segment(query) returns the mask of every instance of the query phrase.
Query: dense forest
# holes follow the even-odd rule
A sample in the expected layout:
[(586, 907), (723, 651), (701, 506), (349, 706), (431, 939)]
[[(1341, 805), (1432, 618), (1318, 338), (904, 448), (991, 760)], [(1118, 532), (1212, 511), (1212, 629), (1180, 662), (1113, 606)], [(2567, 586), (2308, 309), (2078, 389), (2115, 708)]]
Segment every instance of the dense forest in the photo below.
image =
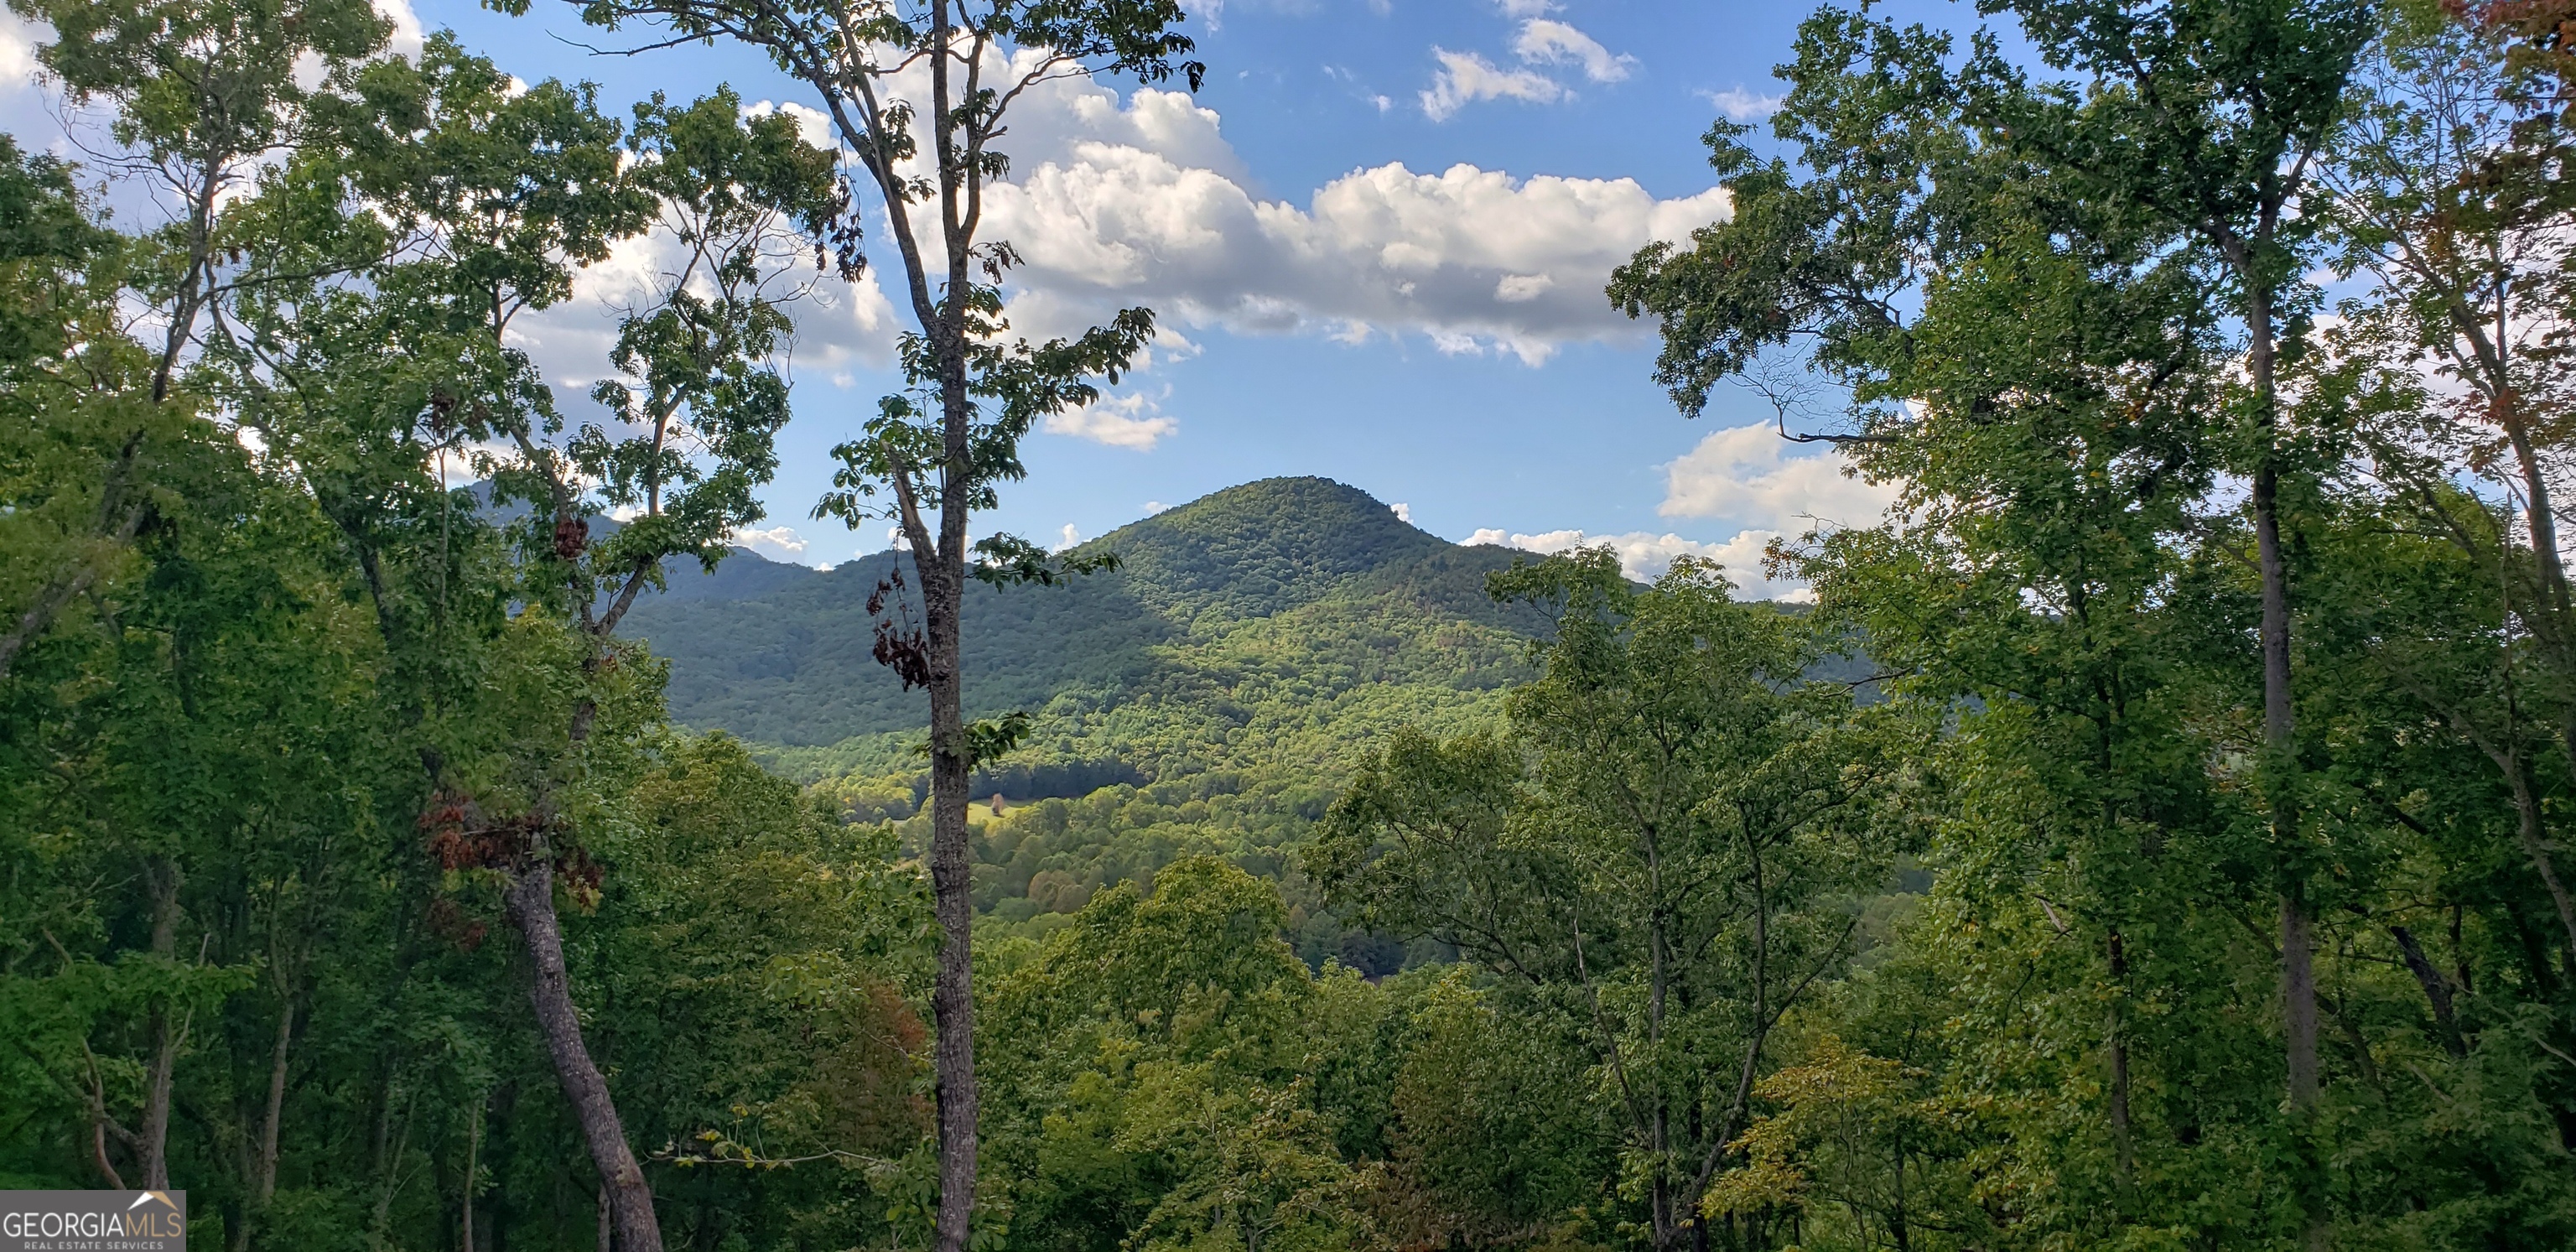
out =
[[(1002, 275), (919, 303), (924, 331), (819, 516), (904, 520), (921, 542), (825, 572), (769, 565), (732, 546), (777, 468), (797, 296), (865, 266), (866, 195), (921, 154), (894, 142), (837, 157), (729, 90), (609, 111), (587, 84), (527, 81), (445, 34), (402, 56), (365, 0), (9, 0), (44, 30), (47, 81), (113, 120), (113, 151), (79, 163), (0, 139), (0, 1187), (185, 1189), (200, 1247), (290, 1249), (1623, 1250), (2576, 1249), (2576, 606), (2561, 537), (2576, 397), (2576, 9), (2558, 1), (1981, 0), (1947, 31), (1829, 7), (1803, 24), (1767, 130), (1719, 121), (1705, 140), (1730, 216), (1620, 267), (1606, 297), (1660, 335), (1657, 377), (1687, 417), (1738, 385), (1900, 498), (1883, 523), (1783, 540), (1769, 557), (1813, 602), (1749, 603), (1706, 561), (1636, 581), (1605, 548), (1544, 557), (1444, 543), (1339, 483), (1279, 478), (1216, 494), (1062, 554), (962, 530), (1020, 475), (1017, 437), (1130, 362), (1151, 314), (1045, 346), (1004, 342)], [(1004, 38), (1134, 78), (1199, 77), (1170, 5), (1004, 0), (953, 9), (598, 2), (584, 13), (779, 49), (818, 12), (875, 44)], [(585, 406), (554, 394), (513, 331), (623, 242), (654, 233), (681, 258), (624, 310)], [(916, 505), (947, 465), (957, 530), (934, 540)], [(913, 620), (961, 604), (956, 665)], [(998, 137), (989, 101), (938, 123)], [(104, 207), (137, 185), (162, 218)]]

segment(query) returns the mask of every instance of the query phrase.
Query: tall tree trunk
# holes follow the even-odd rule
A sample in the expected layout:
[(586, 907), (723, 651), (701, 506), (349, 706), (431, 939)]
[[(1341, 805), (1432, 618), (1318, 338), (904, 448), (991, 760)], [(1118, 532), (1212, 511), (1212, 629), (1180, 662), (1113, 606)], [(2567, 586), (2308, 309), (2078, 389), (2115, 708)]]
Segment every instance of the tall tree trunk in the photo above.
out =
[(2465, 1040), (2457, 1024), (2450, 982), (2428, 958), (2416, 937), (2405, 926), (2391, 926), (2389, 932), (2399, 945), (2406, 966), (2424, 992), (2434, 1016), (2437, 1031), (2446, 1050), (2456, 1058), (2464, 1058), (2466, 1054)]
[[(963, 727), (961, 617), (968, 550), (967, 528), (974, 460), (969, 440), (973, 401), (969, 390), (967, 313), (973, 233), (960, 193), (982, 173), (962, 167), (949, 56), (930, 57), (932, 129), (939, 167), (940, 222), (947, 274), (937, 322), (923, 325), (937, 352), (942, 426), (940, 529), (935, 550), (937, 575), (923, 579), (931, 683), (934, 811), (933, 881), (935, 910), (943, 938), (934, 992), (940, 1199), (936, 1223), (936, 1252), (967, 1252), (978, 1173), (979, 1094), (975, 1072), (971, 937), (972, 913), (967, 788), (972, 765)], [(929, 0), (931, 48), (949, 48), (953, 26), (951, 0)]]
[(2115, 929), (2108, 934), (2109, 969), (2114, 995), (2106, 1017), (2106, 1048), (2109, 1073), (2108, 1116), (2115, 1154), (2115, 1179), (2122, 1193), (2128, 1193), (2135, 1185), (2135, 1159), (2131, 1104), (2130, 1065), (2121, 1011), (2124, 1001), (2127, 970), (2123, 936)]
[[(967, 1252), (977, 1179), (979, 1096), (975, 1071), (971, 933), (973, 915), (967, 793), (971, 764), (965, 747), (959, 613), (963, 592), (943, 559), (936, 574), (924, 571), (922, 581), (931, 670), (933, 831), (931, 858), (935, 914), (943, 936), (932, 998), (936, 1031), (934, 1062), (938, 1117), (940, 1198), (935, 1231), (937, 1252)], [(943, 509), (941, 547), (948, 548), (952, 517), (962, 519), (963, 508)]]
[(283, 1101), (287, 1084), (292, 1036), (296, 1015), (296, 1003), (291, 996), (282, 1004), (272, 1058), (254, 1180), (254, 1201), (259, 1210), (265, 1211), (275, 1193)]
[(486, 1098), (478, 1093), (468, 1121), (468, 1139), (460, 1206), (460, 1252), (476, 1252), (475, 1227), (475, 1203), (479, 1173), (479, 1153), (485, 1117)]
[(2318, 1092), (2317, 1019), (2310, 924), (2299, 853), (2294, 692), (2292, 687), (2290, 600), (2279, 508), (2278, 425), (2272, 287), (2256, 268), (2260, 258), (2251, 250), (2239, 249), (2239, 266), (2248, 293), (2249, 364), (2262, 446), (2252, 488), (2260, 577), (2260, 645), (2263, 674), (2265, 773), (2272, 837), (2280, 864), (2280, 900), (2287, 1095), (2293, 1112), (2303, 1117), (2313, 1111)]
[(553, 864), (547, 849), (540, 845), (511, 875), (504, 899), (508, 918), (524, 939), (531, 965), (530, 999), (563, 1093), (572, 1107), (607, 1195), (619, 1252), (661, 1252), (663, 1246), (648, 1187), (630, 1147), (604, 1079), (591, 1058), (581, 1033), (577, 1011), (570, 996), (559, 925), (553, 902)]
[[(166, 1004), (156, 1008), (151, 1019), (153, 1053), (147, 1069), (144, 1111), (138, 1133), (140, 1139), (142, 1186), (148, 1189), (168, 1189), (167, 1144), (176, 1057), (185, 1044), (190, 1018)], [(165, 960), (175, 959), (176, 928), (180, 913), (178, 895), (184, 875), (174, 860), (157, 856), (146, 859), (146, 876), (153, 893), (153, 924), (150, 941), (150, 952)]]
[(2312, 939), (2308, 914), (2295, 887), (2285, 887), (2281, 896), (2281, 939), (2283, 950), (2285, 1014), (2287, 1033), (2287, 1091), (2292, 1112), (2303, 1117), (2313, 1113), (2319, 1090), (2316, 1044), (2317, 1006), (2312, 964)]
[(250, 1195), (243, 1209), (243, 1219), (233, 1234), (232, 1245), (236, 1252), (249, 1246), (253, 1229), (263, 1221), (275, 1192), (283, 1098), (287, 1084), (292, 1034), (296, 1015), (296, 1003), (291, 993), (285, 997), (281, 1007), (257, 1145), (250, 1166)]
[(2517, 836), (2551, 900), (2562, 927), (2561, 939), (2569, 969), (2576, 972), (2576, 901), (2556, 872), (2550, 850), (2541, 801), (2525, 760), (2517, 750), (2509, 748), (2497, 757), (2508, 773), (2508, 779), (2517, 807)]
[[(379, 1181), (371, 1227), (373, 1244), (380, 1249), (389, 1245), (391, 1231), (391, 1212), (394, 1200), (402, 1188), (402, 1162), (407, 1153), (415, 1094), (402, 1086), (399, 1065), (388, 1064), (376, 1145)], [(397, 1135), (393, 1130), (398, 1102), (401, 1109), (401, 1132)]]

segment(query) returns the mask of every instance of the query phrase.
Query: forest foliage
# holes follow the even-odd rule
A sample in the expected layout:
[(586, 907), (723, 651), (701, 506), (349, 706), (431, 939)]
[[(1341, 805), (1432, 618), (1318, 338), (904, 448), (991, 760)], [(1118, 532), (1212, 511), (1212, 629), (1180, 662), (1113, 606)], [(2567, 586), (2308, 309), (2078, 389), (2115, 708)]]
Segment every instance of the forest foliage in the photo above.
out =
[[(2576, 1248), (2576, 908), (2565, 836), (2576, 786), (2576, 620), (2563, 554), (2576, 257), (2566, 165), (2576, 89), (2562, 6), (1985, 0), (1986, 36), (1826, 8), (1803, 25), (1767, 135), (1721, 121), (1706, 140), (1732, 216), (1622, 266), (1608, 295), (1662, 334), (1658, 374), (1686, 414), (1740, 383), (1902, 498), (1885, 523), (1784, 540), (1770, 559), (1815, 588), (1805, 610), (1739, 601), (1723, 570), (1689, 559), (1639, 584), (1604, 550), (1533, 559), (1443, 544), (1335, 483), (1273, 479), (1170, 511), (1099, 542), (1115, 571), (965, 593), (966, 711), (1015, 748), (980, 765), (970, 842), (980, 1133), (971, 1239), (985, 1250)], [(84, 165), (0, 144), (0, 1187), (184, 1187), (205, 1247), (483, 1250), (647, 1246), (756, 1250), (927, 1247), (943, 1202), (922, 725), (865, 641), (890, 554), (825, 574), (733, 573), (794, 406), (784, 359), (796, 298), (853, 272), (850, 189), (832, 156), (727, 91), (611, 112), (585, 84), (526, 83), (443, 34), (405, 58), (358, 0), (11, 0), (54, 32), (46, 73), (113, 118), (113, 151)], [(587, 408), (558, 401), (510, 331), (623, 242), (682, 241), (624, 315)], [(101, 179), (165, 191), (166, 221), (110, 218)]]

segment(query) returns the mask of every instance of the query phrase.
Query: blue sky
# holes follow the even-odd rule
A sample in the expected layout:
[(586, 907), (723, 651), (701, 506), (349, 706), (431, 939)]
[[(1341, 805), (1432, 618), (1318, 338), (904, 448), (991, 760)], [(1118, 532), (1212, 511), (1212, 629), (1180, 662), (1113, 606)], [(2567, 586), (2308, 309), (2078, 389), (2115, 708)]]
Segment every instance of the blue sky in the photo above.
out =
[[(1364, 488), (1439, 536), (1561, 547), (1574, 533), (1619, 538), (1635, 570), (1652, 573), (1677, 550), (1718, 553), (1751, 585), (1762, 538), (1821, 518), (1868, 522), (1885, 493), (1839, 477), (1828, 453), (1786, 447), (1750, 427), (1771, 413), (1750, 394), (1722, 389), (1705, 418), (1685, 422), (1651, 381), (1651, 333), (1617, 315), (1598, 294), (1608, 267), (1650, 236), (1674, 237), (1723, 213), (1698, 137), (1721, 112), (1758, 118), (1806, 5), (1610, 0), (1233, 0), (1194, 9), (1190, 24), (1210, 73), (1194, 101), (1118, 83), (1076, 83), (1024, 103), (1010, 197), (994, 230), (1031, 260), (1014, 293), (1015, 316), (1031, 329), (1067, 330), (1124, 303), (1155, 306), (1174, 336), (1096, 411), (1030, 438), (1030, 475), (985, 523), (1047, 541), (1098, 535), (1165, 505), (1269, 474), (1321, 474)], [(884, 530), (855, 534), (806, 516), (832, 469), (826, 450), (853, 430), (891, 380), (884, 361), (896, 319), (877, 293), (840, 291), (802, 316), (792, 423), (759, 548), (771, 556), (824, 564), (885, 546)], [(561, 0), (511, 19), (456, 0), (411, 0), (419, 27), (448, 28), (522, 78), (589, 78), (616, 109), (657, 88), (686, 99), (729, 80), (750, 100), (804, 107), (805, 92), (742, 50), (689, 48), (615, 58), (584, 50), (643, 40), (584, 27)], [(569, 398), (593, 375), (607, 325), (596, 290), (531, 326), (532, 345)], [(37, 86), (21, 86), (0, 104), (0, 118), (35, 146), (61, 126)], [(26, 84), (28, 30), (8, 28), (0, 70)]]

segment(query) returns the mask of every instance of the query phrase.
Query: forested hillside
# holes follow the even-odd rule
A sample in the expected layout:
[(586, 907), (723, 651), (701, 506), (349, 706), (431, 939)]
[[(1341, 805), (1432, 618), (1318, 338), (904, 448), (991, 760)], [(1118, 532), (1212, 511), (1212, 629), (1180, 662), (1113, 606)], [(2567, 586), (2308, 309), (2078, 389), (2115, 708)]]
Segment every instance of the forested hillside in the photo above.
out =
[[(1027, 743), (977, 776), (978, 910), (1035, 935), (1059, 925), (1096, 891), (1126, 880), (1149, 883), (1160, 866), (1184, 854), (1221, 855), (1283, 885), (1294, 944), (1312, 965), (1336, 957), (1371, 973), (1390, 972), (1402, 958), (1392, 938), (1344, 928), (1297, 870), (1292, 851), (1366, 754), (1403, 725), (1460, 731), (1495, 716), (1504, 687), (1530, 675), (1528, 644), (1550, 631), (1549, 617), (1529, 605), (1497, 605), (1484, 580), (1526, 554), (1453, 545), (1412, 527), (1367, 494), (1324, 479), (1273, 479), (1228, 489), (1110, 533), (1088, 547), (1118, 555), (1117, 569), (1055, 587), (976, 588), (969, 596), (965, 654), (970, 713), (987, 717), (1021, 709), (1035, 714)], [(874, 659), (868, 601), (897, 564), (888, 552), (820, 572), (763, 568), (757, 580), (731, 572), (754, 564), (738, 555), (711, 580), (674, 583), (678, 594), (639, 601), (629, 628), (671, 663), (667, 698), (676, 721), (736, 734), (859, 819), (913, 818), (928, 795), (920, 700)], [(902, 827), (916, 841), (926, 833), (918, 818)]]
[[(1086, 546), (1119, 557), (1117, 569), (1055, 587), (975, 588), (969, 601), (966, 667), (970, 707), (979, 715), (1046, 708), (1060, 697), (1100, 714), (1136, 699), (1195, 700), (1172, 685), (1215, 680), (1229, 690), (1246, 682), (1252, 703), (1279, 702), (1263, 683), (1300, 675), (1293, 656), (1261, 674), (1210, 671), (1257, 660), (1265, 644), (1239, 635), (1250, 628), (1326, 662), (1297, 693), (1301, 704), (1360, 685), (1428, 683), (1468, 691), (1497, 688), (1520, 660), (1484, 645), (1545, 630), (1543, 616), (1499, 609), (1483, 594), (1484, 574), (1510, 564), (1508, 550), (1462, 548), (1415, 529), (1363, 492), (1321, 479), (1274, 479), (1230, 489), (1131, 524)], [(897, 565), (900, 554), (887, 551), (819, 572), (738, 557), (702, 585), (693, 581), (638, 603), (630, 628), (674, 664), (669, 696), (675, 719), (765, 744), (828, 748), (854, 738), (917, 731), (924, 719), (919, 703), (873, 655), (868, 600)], [(1161, 750), (1147, 745), (1102, 744), (1152, 773)]]
[[(2576, 606), (2564, 536), (2576, 413), (2576, 8), (2564, 3), (1990, 0), (1941, 29), (1827, 7), (1801, 26), (1767, 124), (1716, 120), (1704, 140), (1728, 216), (1638, 251), (1606, 278), (1681, 414), (1750, 379), (1797, 437), (1897, 496), (1884, 517), (1781, 539), (1768, 559), (1815, 591), (1807, 608), (1741, 600), (1721, 569), (1687, 556), (1640, 583), (1607, 545), (1540, 557), (1446, 543), (1324, 478), (1250, 482), (1060, 552), (981, 526), (1028, 472), (1020, 439), (1089, 408), (1157, 342), (1150, 309), (1035, 344), (1002, 321), (1022, 259), (959, 206), (1011, 174), (1001, 114), (1040, 80), (1204, 85), (1175, 4), (601, 2), (583, 17), (753, 48), (836, 108), (834, 147), (728, 88), (607, 109), (591, 85), (524, 78), (441, 31), (408, 50), (366, 0), (12, 0), (50, 85), (113, 120), (91, 165), (0, 136), (0, 1187), (184, 1193), (191, 1240), (237, 1252), (1904, 1252), (2576, 1250)], [(841, 438), (820, 517), (904, 531), (902, 548), (824, 573), (749, 557), (800, 395), (787, 368), (799, 300), (876, 264), (909, 286), (893, 393)], [(595, 343), (584, 421), (529, 352), (529, 322), (643, 240), (668, 250)], [(1631, 64), (1521, 4), (1523, 87), (1588, 45), (1605, 87)], [(893, 205), (948, 233), (940, 276)]]

